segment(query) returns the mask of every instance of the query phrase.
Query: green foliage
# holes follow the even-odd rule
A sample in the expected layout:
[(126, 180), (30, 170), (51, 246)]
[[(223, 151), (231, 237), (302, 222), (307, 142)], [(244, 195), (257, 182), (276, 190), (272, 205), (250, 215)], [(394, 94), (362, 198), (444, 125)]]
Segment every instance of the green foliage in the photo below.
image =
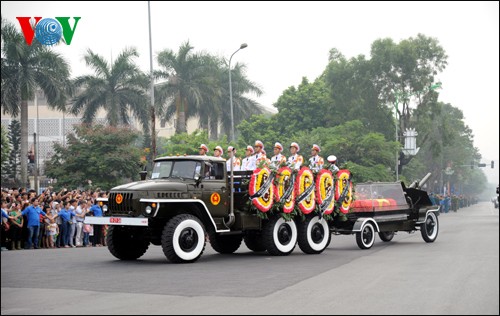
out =
[(59, 144), (54, 144), (54, 154), (50, 160), (45, 163), (46, 176), (57, 179), (57, 187), (85, 187), (90, 179), (93, 186), (106, 190), (120, 184), (139, 178), (141, 150), (134, 143), (138, 137), (138, 133), (127, 128), (105, 127), (101, 125), (89, 126), (82, 125), (75, 128), (75, 134), (68, 135), (67, 147), (63, 147)]
[(9, 126), (8, 140), (9, 140), (11, 151), (8, 157), (9, 161), (8, 166), (8, 170), (7, 174), (10, 179), (18, 180), (20, 172), (21, 156), (20, 152), (21, 134), (21, 127), (19, 121), (15, 120), (12, 120)]
[(9, 158), (9, 154), (11, 150), (9, 142), (7, 135), (7, 131), (5, 129), (3, 125), (1, 127), (1, 132), (0, 136), (1, 140), (1, 161), (0, 159), (1, 171), (2, 179), (6, 178), (6, 176), (9, 172), (7, 164), (7, 162)]
[(138, 53), (136, 49), (131, 48), (123, 50), (112, 64), (107, 62), (103, 57), (94, 53), (90, 48), (84, 58), (86, 63), (95, 73), (95, 75), (86, 75), (78, 77), (74, 81), (75, 87), (82, 89), (74, 99), (70, 109), (73, 114), (83, 114), (82, 122), (88, 124), (92, 124), (98, 111), (103, 108), (106, 112), (106, 117), (109, 125), (114, 126), (125, 125), (129, 125), (131, 121), (129, 113), (133, 113), (137, 119), (141, 122), (144, 129), (148, 130), (149, 122), (148, 107), (146, 107), (147, 101), (145, 90), (148, 85), (148, 79), (132, 61), (132, 57), (138, 57)]
[(328, 90), (322, 78), (319, 78), (312, 83), (308, 82), (307, 78), (304, 77), (298, 88), (291, 87), (284, 91), (275, 104), (279, 112), (276, 116), (275, 120), (278, 124), (274, 126), (276, 132), (282, 135), (292, 135), (297, 132), (310, 130), (318, 126), (323, 126), (325, 127), (334, 126), (334, 113), (332, 112), (333, 102), (330, 98)]

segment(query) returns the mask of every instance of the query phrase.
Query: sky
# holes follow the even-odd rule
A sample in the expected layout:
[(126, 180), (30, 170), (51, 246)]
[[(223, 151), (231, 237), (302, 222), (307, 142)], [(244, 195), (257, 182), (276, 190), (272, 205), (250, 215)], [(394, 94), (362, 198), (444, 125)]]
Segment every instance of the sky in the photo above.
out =
[[(264, 93), (261, 97), (249, 96), (270, 109), (286, 88), (299, 85), (304, 76), (313, 82), (327, 67), (329, 50), (336, 47), (347, 59), (362, 54), (370, 58), (370, 46), (376, 39), (391, 38), (396, 42), (423, 34), (437, 39), (448, 55), (448, 66), (435, 78), (442, 83), (439, 100), (463, 110), (465, 124), (474, 131), (474, 143), (483, 157), (482, 162), (496, 161), (495, 170), (484, 170), (493, 175), (498, 183), (499, 136), (499, 2), (383, 2), (302, 1), (284, 2), (209, 2), (173, 1), (157, 2), (151, 1), (152, 50), (154, 59), (159, 51), (170, 48), (176, 53), (179, 46), (189, 40), (195, 52), (206, 52), (228, 58), (245, 42), (248, 46), (233, 56), (231, 63), (244, 63), (247, 67), (247, 77), (261, 87)], [(115, 57), (126, 47), (137, 47), (140, 57), (135, 60), (142, 70), (150, 71), (148, 1), (116, 2), (59, 2), (1, 1), (2, 17), (19, 25), (15, 17), (22, 16), (52, 18), (61, 16), (80, 17), (71, 45), (59, 45), (54, 48), (69, 61), (74, 76), (92, 73), (82, 60), (88, 48), (108, 59)]]

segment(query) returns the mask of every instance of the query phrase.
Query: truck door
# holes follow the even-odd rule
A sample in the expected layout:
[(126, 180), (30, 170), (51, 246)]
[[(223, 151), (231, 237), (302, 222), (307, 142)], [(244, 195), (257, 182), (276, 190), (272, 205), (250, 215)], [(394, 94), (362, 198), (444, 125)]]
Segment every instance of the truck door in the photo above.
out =
[(210, 210), (213, 217), (224, 217), (229, 214), (228, 201), (229, 187), (225, 175), (225, 164), (221, 162), (215, 162), (210, 165), (205, 165), (205, 176), (202, 182), (202, 199)]

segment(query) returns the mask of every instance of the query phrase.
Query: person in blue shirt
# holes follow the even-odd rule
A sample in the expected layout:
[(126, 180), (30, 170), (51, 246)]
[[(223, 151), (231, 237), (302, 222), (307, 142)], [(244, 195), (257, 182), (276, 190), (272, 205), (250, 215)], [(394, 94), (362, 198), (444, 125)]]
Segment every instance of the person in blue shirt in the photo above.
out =
[(77, 216), (74, 212), (69, 210), (70, 205), (70, 201), (65, 201), (63, 204), (63, 208), (60, 210), (58, 215), (61, 219), (62, 222), (61, 229), (60, 233), (62, 237), (62, 247), (69, 248), (70, 246), (69, 242), (71, 225), (70, 222), (72, 217)]
[[(100, 246), (101, 246), (101, 239), (102, 225), (93, 224), (93, 239), (92, 243), (93, 247)], [(94, 217), (102, 217), (103, 213), (98, 201), (96, 199), (90, 210)]]
[[(31, 205), (22, 211), (19, 215), (14, 218), (16, 218), (22, 215), (27, 217), (27, 226), (29, 231), (29, 235), (27, 240), (25, 249), (31, 249), (33, 244), (35, 249), (39, 249), (38, 242), (40, 222), (40, 214), (47, 217), (47, 214), (40, 208), (38, 199), (34, 197), (31, 200)], [(50, 216), (49, 219), (53, 219)]]

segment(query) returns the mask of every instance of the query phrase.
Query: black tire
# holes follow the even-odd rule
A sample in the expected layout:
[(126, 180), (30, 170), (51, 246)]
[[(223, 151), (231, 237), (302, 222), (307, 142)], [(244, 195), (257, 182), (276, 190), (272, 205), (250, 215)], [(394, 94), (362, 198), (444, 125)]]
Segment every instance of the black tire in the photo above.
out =
[(275, 256), (285, 256), (290, 254), (295, 248), (297, 241), (297, 228), (294, 221), (287, 221), (279, 216), (272, 217), (264, 224), (262, 237), (264, 245), (268, 253)]
[(390, 242), (393, 238), (395, 234), (395, 232), (391, 231), (393, 232), (379, 232), (378, 234), (381, 240), (385, 242)]
[(424, 223), (421, 224), (420, 229), (422, 237), (426, 242), (430, 243), (435, 241), (438, 235), (439, 229), (439, 223), (437, 215), (433, 212), (429, 212), (426, 216)]
[(317, 215), (307, 217), (305, 221), (298, 223), (298, 243), (299, 247), (304, 253), (309, 254), (318, 254), (322, 253), (331, 242), (331, 234), (329, 228), (328, 222), (323, 218), (320, 219)]
[(174, 217), (167, 222), (162, 233), (162, 248), (164, 253), (168, 260), (174, 263), (191, 263), (197, 261), (202, 255), (206, 245), (205, 234), (205, 228), (201, 221), (195, 216), (188, 214), (181, 214)]
[(364, 249), (369, 249), (373, 246), (375, 238), (375, 230), (372, 223), (370, 222), (365, 222), (362, 227), (360, 232), (356, 232), (356, 241), (359, 248)]
[(214, 233), (209, 234), (210, 243), (213, 249), (217, 252), (223, 254), (230, 254), (235, 252), (240, 247), (242, 240), (242, 235), (221, 235)]
[(243, 239), (247, 248), (255, 252), (259, 252), (266, 251), (266, 248), (263, 242), (261, 233), (257, 231), (247, 231)]
[(150, 243), (147, 237), (147, 228), (142, 227), (122, 226), (109, 226), (106, 238), (108, 249), (112, 255), (121, 260), (135, 260), (141, 257), (147, 250)]

